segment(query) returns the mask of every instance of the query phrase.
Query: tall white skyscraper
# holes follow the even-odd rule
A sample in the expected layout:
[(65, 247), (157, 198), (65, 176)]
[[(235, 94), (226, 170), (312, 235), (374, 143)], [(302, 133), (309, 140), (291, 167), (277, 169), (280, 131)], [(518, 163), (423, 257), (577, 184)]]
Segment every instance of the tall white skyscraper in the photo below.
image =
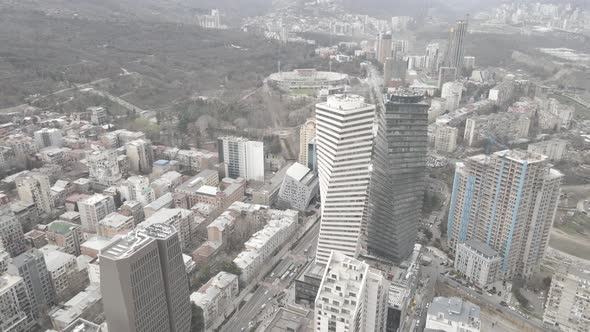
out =
[(347, 256), (339, 252), (331, 251), (315, 302), (314, 327), (320, 332), (339, 331), (359, 332), (372, 331), (384, 331), (385, 326), (388, 294), (388, 282), (379, 271), (372, 271), (366, 263)]
[(245, 138), (235, 137), (222, 137), (218, 139), (218, 149), (220, 162), (225, 162), (226, 166), (226, 175), (231, 178), (235, 179), (241, 177), (251, 181), (264, 181), (264, 149), (263, 142), (255, 141), (251, 141)]
[(332, 250), (339, 251), (351, 257), (357, 257), (366, 243), (366, 230), (368, 218), (368, 200), (372, 158), (375, 114), (375, 106), (365, 103), (364, 97), (353, 95), (334, 95), (328, 97), (327, 101), (316, 105), (317, 137), (317, 158), (322, 208), (321, 215), (321, 226), (317, 248), (316, 261), (321, 264), (326, 264)]
[(96, 233), (97, 231), (98, 222), (108, 215), (116, 210), (113, 197), (100, 194), (96, 194), (78, 202), (78, 207), (80, 214), (81, 224), (84, 232)]
[(177, 233), (173, 226), (161, 224), (155, 224), (143, 229), (136, 230), (121, 238), (102, 250), (100, 256), (100, 276), (104, 310), (109, 330), (124, 332), (190, 332), (191, 316), (188, 282)]
[(502, 258), (501, 276), (511, 278), (516, 275), (526, 278), (531, 275), (540, 264), (548, 244), (549, 234), (554, 220), (559, 199), (561, 182), (563, 175), (558, 171), (549, 167), (547, 156), (518, 150), (504, 150), (489, 156), (479, 155), (468, 158), (465, 162), (457, 164), (455, 175), (448, 222), (449, 249), (454, 253), (458, 244), (471, 239), (476, 239), (486, 244), (499, 253)]

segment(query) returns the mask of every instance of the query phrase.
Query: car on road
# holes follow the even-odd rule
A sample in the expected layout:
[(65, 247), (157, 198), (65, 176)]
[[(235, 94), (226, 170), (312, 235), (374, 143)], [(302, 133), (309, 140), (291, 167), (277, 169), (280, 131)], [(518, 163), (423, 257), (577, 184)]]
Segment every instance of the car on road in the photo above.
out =
[(269, 292), (269, 290), (266, 290), (264, 293), (264, 295), (267, 295)]
[(261, 309), (265, 309), (266, 307), (266, 303), (261, 305)]

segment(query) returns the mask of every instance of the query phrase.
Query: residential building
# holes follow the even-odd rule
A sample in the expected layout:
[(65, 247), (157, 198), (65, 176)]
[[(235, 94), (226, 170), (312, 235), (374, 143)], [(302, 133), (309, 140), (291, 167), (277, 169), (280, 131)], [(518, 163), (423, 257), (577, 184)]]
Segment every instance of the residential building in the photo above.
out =
[(527, 278), (540, 266), (548, 243), (549, 235), (555, 216), (560, 194), (560, 187), (563, 176), (559, 171), (550, 168), (547, 157), (539, 154), (518, 150), (505, 150), (489, 155), (479, 155), (467, 158), (464, 163), (457, 163), (450, 206), (448, 224), (448, 241), (451, 252), (456, 256), (457, 244), (472, 239), (476, 239), (486, 244), (498, 252), (502, 258), (500, 277), (509, 278), (516, 276)]
[(31, 137), (20, 134), (13, 134), (15, 135), (10, 135), (4, 140), (6, 145), (11, 148), (14, 153), (16, 159), (21, 160), (25, 159), (34, 153), (38, 152), (39, 148), (37, 144)]
[(48, 225), (46, 231), (46, 236), (49, 241), (61, 248), (63, 252), (76, 256), (80, 256), (80, 245), (83, 241), (83, 235), (80, 225), (60, 220), (56, 220)]
[(244, 178), (249, 181), (264, 181), (264, 149), (263, 142), (253, 141), (244, 138), (232, 137), (227, 137), (222, 137), (218, 139), (219, 161), (225, 163), (226, 167), (226, 175), (231, 178), (235, 179), (239, 177)]
[[(277, 220), (271, 220), (265, 225), (263, 229), (257, 232), (244, 244), (245, 248), (233, 261), (241, 270), (240, 279), (246, 283), (248, 283), (259, 275), (265, 264), (268, 264), (270, 258), (274, 256), (275, 251), (290, 240), (297, 231), (297, 218), (284, 217)], [(296, 215), (298, 212), (292, 211)]]
[(38, 224), (39, 220), (39, 213), (36, 206), (33, 202), (25, 202), (18, 200), (10, 203), (10, 209), (14, 214), (17, 219), (22, 226), (24, 230), (29, 230)]
[(556, 139), (545, 141), (529, 144), (528, 151), (546, 155), (550, 160), (555, 161), (561, 161), (566, 150), (567, 142), (566, 140)]
[[(154, 192), (157, 199), (167, 193), (171, 192), (183, 182), (183, 178), (181, 174), (175, 171), (170, 171), (163, 174), (151, 183), (151, 186), (154, 190)], [(217, 181), (216, 186), (219, 181), (217, 175)]]
[(218, 158), (216, 154), (207, 151), (183, 150), (176, 148), (168, 148), (161, 153), (167, 158), (171, 160), (178, 161), (180, 168), (186, 170), (193, 172), (199, 172), (205, 169), (210, 168), (219, 163)]
[(457, 251), (455, 257), (455, 262), (454, 266), (455, 270), (461, 273), (466, 279), (477, 287), (481, 289), (496, 281), (501, 267), (502, 258), (496, 251), (486, 244), (476, 239), (470, 239), (457, 245)]
[(191, 316), (188, 282), (177, 233), (172, 225), (154, 224), (145, 229), (134, 231), (116, 241), (100, 253), (100, 274), (104, 311), (109, 330), (132, 332), (190, 332)]
[(352, 332), (371, 331), (383, 331), (385, 327), (385, 319), (387, 304), (388, 287), (386, 279), (377, 271), (373, 271), (365, 262), (354, 259), (336, 251), (331, 251), (315, 302), (314, 326), (316, 326), (318, 331), (326, 332), (331, 331), (348, 331)]
[(121, 180), (122, 176), (118, 161), (118, 155), (115, 149), (106, 149), (104, 150), (97, 150), (93, 151), (87, 155), (86, 159), (89, 170), (89, 176), (92, 181), (108, 186), (115, 185)]
[(432, 303), (428, 309), (426, 324), (426, 331), (463, 332), (479, 332), (481, 329), (480, 308), (477, 306), (460, 298), (454, 297), (450, 298), (440, 297), (435, 297)]
[(111, 196), (107, 196), (100, 194), (95, 194), (77, 202), (80, 215), (82, 228), (84, 232), (95, 233), (97, 232), (98, 222), (111, 213), (115, 211), (115, 206), (113, 198)]
[(458, 128), (448, 126), (446, 125), (437, 125), (435, 131), (435, 135), (434, 146), (435, 150), (440, 152), (447, 153), (455, 152), (457, 145)]
[(38, 249), (30, 249), (22, 254), (13, 258), (6, 268), (9, 274), (15, 276), (20, 276), (24, 282), (30, 299), (31, 311), (36, 320), (39, 318), (39, 313), (46, 312), (56, 303), (55, 294), (48, 269), (43, 255)]
[(4, 250), (5, 249), (0, 249), (0, 275), (7, 271), (9, 262), (11, 258), (9, 253)]
[(295, 163), (288, 168), (284, 177), (278, 193), (278, 205), (282, 208), (287, 208), (301, 211), (305, 211), (313, 198), (316, 197), (319, 191), (319, 180), (314, 171), (299, 163)]
[(564, 263), (560, 265), (552, 278), (550, 290), (547, 295), (547, 300), (543, 317), (543, 322), (548, 325), (559, 331), (570, 332), (582, 332), (587, 330), (590, 325), (590, 317), (588, 314), (590, 307), (588, 300), (590, 296), (590, 271), (587, 266), (572, 265)]
[(138, 139), (125, 144), (126, 154), (129, 159), (129, 166), (132, 173), (139, 174), (148, 174), (151, 172), (153, 160), (154, 159), (153, 155), (152, 146), (151, 142), (144, 139)]
[(126, 216), (132, 216), (135, 225), (139, 224), (141, 222), (145, 219), (145, 217), (142, 205), (137, 201), (125, 201), (121, 207), (119, 209), (119, 213)]
[[(102, 319), (103, 309), (102, 295), (101, 293), (100, 286), (95, 284), (96, 285), (90, 285), (57, 308), (57, 310), (51, 312), (50, 319), (53, 326), (56, 330), (66, 332), (70, 326), (74, 324), (82, 318), (96, 321)], [(75, 330), (71, 332), (79, 332)]]
[(351, 257), (357, 257), (364, 246), (363, 230), (367, 227), (368, 196), (371, 173), (369, 166), (372, 162), (373, 140), (373, 127), (375, 119), (375, 106), (366, 103), (363, 97), (355, 95), (333, 95), (328, 97), (327, 101), (316, 105), (317, 137), (317, 148), (319, 183), (321, 203), (321, 226), (317, 246), (316, 261), (321, 264), (327, 264), (331, 250), (337, 250)]
[(461, 102), (463, 89), (463, 83), (459, 82), (447, 82), (442, 85), (441, 98), (445, 99), (447, 103), (446, 110), (450, 112), (454, 111), (458, 109)]
[(134, 220), (132, 216), (127, 216), (116, 212), (112, 212), (99, 221), (98, 226), (97, 232), (98, 236), (102, 236), (108, 238), (112, 238), (116, 236), (116, 235), (128, 233), (130, 231), (135, 227)]
[(173, 196), (171, 193), (166, 193), (154, 201), (147, 205), (143, 208), (145, 217), (149, 218), (150, 217), (155, 213), (160, 210), (164, 208), (172, 208), (174, 204), (173, 205), (174, 201)]
[(300, 136), (299, 145), (300, 143), (299, 152), (299, 156), (298, 161), (302, 164), (307, 166), (310, 160), (310, 155), (309, 145), (311, 141), (316, 135), (316, 122), (315, 118), (309, 118), (299, 129)]
[(77, 273), (78, 272), (76, 260), (76, 256), (62, 252), (57, 246), (47, 245), (39, 249), (43, 254), (52, 285), (55, 292), (56, 302), (62, 301), (77, 293), (76, 287), (77, 288), (81, 286)]
[(35, 324), (35, 319), (32, 314), (30, 304), (30, 300), (23, 279), (17, 276), (13, 276), (5, 274), (0, 277), (0, 331), (7, 332), (24, 332), (31, 331)]
[(442, 56), (443, 52), (440, 47), (439, 43), (431, 43), (427, 45), (426, 52), (426, 61), (425, 66), (430, 72), (434, 73), (438, 73), (440, 64), (442, 60)]
[(109, 115), (104, 107), (97, 106), (99, 107), (88, 107), (87, 110), (91, 113), (90, 116), (91, 123), (94, 125), (98, 125), (98, 126), (102, 125), (107, 124), (108, 120), (107, 116)]
[(17, 256), (23, 253), (26, 249), (27, 242), (26, 242), (21, 224), (15, 216), (9, 209), (4, 208), (0, 210), (0, 249), (3, 249), (10, 254), (11, 258)]
[(190, 295), (190, 301), (201, 308), (203, 311), (204, 325), (206, 331), (215, 330), (236, 307), (235, 301), (239, 293), (238, 276), (225, 272), (221, 271), (198, 290)]
[(19, 199), (24, 202), (29, 203), (34, 203), (40, 213), (46, 213), (50, 214), (52, 212), (53, 204), (53, 200), (51, 199), (50, 182), (49, 177), (43, 173), (35, 172), (29, 172), (24, 175), (16, 178), (16, 183)]
[(142, 206), (146, 206), (152, 202), (156, 199), (154, 191), (150, 185), (149, 178), (144, 176), (131, 176), (126, 180), (125, 184), (121, 187), (122, 195), (126, 200), (131, 200), (138, 201)]
[(62, 134), (61, 130), (54, 128), (44, 128), (34, 132), (34, 138), (36, 143), (40, 149), (51, 147), (58, 147), (58, 148), (63, 146), (63, 141)]
[(64, 330), (64, 332), (107, 332), (107, 328), (106, 323), (100, 324), (96, 324), (88, 321), (84, 319), (79, 318), (74, 321), (68, 326)]

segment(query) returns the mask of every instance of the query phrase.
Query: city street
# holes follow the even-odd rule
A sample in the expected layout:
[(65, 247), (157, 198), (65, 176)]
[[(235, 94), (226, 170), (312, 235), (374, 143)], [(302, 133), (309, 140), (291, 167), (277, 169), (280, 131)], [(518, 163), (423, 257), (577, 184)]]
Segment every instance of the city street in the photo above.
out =
[(288, 244), (281, 252), (282, 256), (279, 264), (265, 277), (260, 275), (258, 288), (252, 293), (250, 298), (242, 306), (220, 330), (229, 332), (253, 330), (259, 320), (269, 317), (281, 306), (290, 285), (301, 271), (303, 270), (305, 265), (312, 261), (315, 254), (315, 245), (319, 231), (319, 222), (316, 222), (299, 241), (291, 251)]

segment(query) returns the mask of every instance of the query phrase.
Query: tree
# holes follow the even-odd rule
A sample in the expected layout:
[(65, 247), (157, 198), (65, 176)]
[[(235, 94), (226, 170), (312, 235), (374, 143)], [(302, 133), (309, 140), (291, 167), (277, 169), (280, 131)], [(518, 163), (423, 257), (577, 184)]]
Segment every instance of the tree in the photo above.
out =
[(199, 332), (204, 331), (204, 319), (203, 312), (202, 308), (193, 303), (191, 303), (191, 327), (190, 331), (193, 332)]
[(232, 261), (224, 261), (220, 266), (220, 270), (226, 272), (239, 276), (242, 272), (240, 268)]
[(550, 276), (544, 277), (542, 281), (544, 289), (549, 289), (551, 285), (552, 279), (552, 277)]

